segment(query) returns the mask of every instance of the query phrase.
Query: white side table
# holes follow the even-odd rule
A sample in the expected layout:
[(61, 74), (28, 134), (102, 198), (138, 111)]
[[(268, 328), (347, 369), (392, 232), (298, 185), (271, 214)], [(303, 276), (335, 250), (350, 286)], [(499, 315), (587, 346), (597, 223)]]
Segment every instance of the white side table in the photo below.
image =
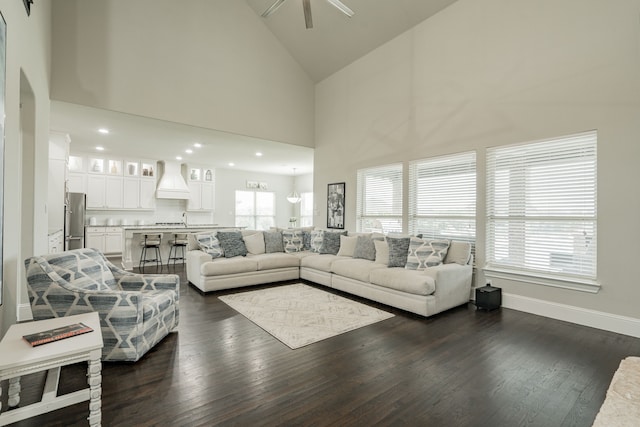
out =
[[(89, 400), (89, 426), (101, 426), (101, 351), (103, 344), (98, 313), (92, 312), (84, 314), (12, 325), (0, 343), (0, 381), (9, 379), (8, 402), (10, 407), (18, 406), (20, 399), (20, 377), (28, 374), (48, 370), (41, 401), (22, 407), (0, 413), (0, 427), (28, 418), (49, 412), (84, 401)], [(61, 366), (88, 361), (88, 387), (79, 391), (58, 396), (57, 391)], [(33, 347), (24, 340), (21, 336), (72, 324), (81, 322), (93, 328), (92, 332)]]

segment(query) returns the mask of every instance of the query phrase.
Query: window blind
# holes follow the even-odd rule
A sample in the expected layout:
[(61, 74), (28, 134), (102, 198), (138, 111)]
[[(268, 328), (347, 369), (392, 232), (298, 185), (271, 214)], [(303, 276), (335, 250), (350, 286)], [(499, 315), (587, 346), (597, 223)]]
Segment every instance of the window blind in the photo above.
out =
[(596, 204), (597, 176), (597, 131), (591, 131), (573, 135), (525, 144), (492, 148), (487, 150), (487, 263), (489, 268), (493, 267), (565, 278), (596, 279), (596, 249), (597, 227)]
[(243, 226), (252, 229), (267, 230), (271, 227), (275, 226), (275, 193), (271, 192), (267, 192), (245, 191), (237, 190), (235, 194), (235, 204), (236, 208), (235, 223), (236, 226)]
[(360, 232), (402, 232), (403, 186), (403, 165), (399, 163), (357, 170), (357, 195), (356, 218), (356, 229)]
[(300, 226), (304, 227), (313, 225), (313, 192), (304, 192), (300, 194), (301, 198), (300, 209)]
[(422, 234), (425, 238), (438, 239), (450, 239), (471, 242), (475, 247), (476, 227), (476, 153), (475, 151), (412, 161), (409, 165), (409, 233), (414, 234)]

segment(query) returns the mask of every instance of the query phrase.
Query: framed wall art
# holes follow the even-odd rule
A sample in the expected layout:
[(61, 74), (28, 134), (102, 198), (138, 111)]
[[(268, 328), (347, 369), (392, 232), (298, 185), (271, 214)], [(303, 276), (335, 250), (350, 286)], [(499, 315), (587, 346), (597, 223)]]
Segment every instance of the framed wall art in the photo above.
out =
[(344, 229), (345, 201), (345, 182), (337, 183), (328, 184), (327, 215), (327, 228)]

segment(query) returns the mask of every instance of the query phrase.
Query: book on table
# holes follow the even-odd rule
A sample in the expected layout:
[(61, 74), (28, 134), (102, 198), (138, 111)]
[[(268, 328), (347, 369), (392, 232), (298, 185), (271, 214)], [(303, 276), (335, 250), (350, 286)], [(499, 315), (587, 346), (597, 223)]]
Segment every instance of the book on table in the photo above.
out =
[(74, 323), (76, 324), (67, 325), (52, 329), (47, 330), (32, 334), (24, 335), (23, 337), (32, 347), (68, 338), (93, 331), (93, 329), (83, 323)]

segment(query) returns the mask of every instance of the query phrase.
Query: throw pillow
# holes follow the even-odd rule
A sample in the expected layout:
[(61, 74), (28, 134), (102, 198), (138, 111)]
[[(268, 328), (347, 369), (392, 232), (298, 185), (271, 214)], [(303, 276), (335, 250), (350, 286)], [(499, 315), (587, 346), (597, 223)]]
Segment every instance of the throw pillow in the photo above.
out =
[(304, 230), (303, 231), (303, 241), (302, 250), (311, 250), (311, 237), (312, 231)]
[(384, 240), (374, 239), (375, 253), (375, 263), (386, 265), (388, 265), (389, 257), (389, 250), (388, 243)]
[(467, 265), (471, 257), (471, 243), (465, 242), (454, 242), (452, 241), (450, 245), (445, 259), (445, 263), (456, 263), (462, 265)]
[(357, 237), (353, 236), (355, 237), (340, 235), (340, 245), (339, 250), (337, 253), (338, 256), (342, 256), (353, 257), (355, 248), (357, 241)]
[(284, 252), (291, 253), (299, 252), (303, 250), (303, 230), (284, 230), (282, 233), (284, 248)]
[(266, 253), (284, 252), (283, 235), (281, 231), (270, 231), (264, 233), (265, 249)]
[(325, 231), (323, 234), (322, 245), (320, 249), (320, 254), (331, 254), (336, 255), (340, 248), (340, 236), (346, 236), (346, 232), (331, 232)]
[(265, 245), (264, 236), (262, 231), (259, 231), (252, 234), (244, 235), (243, 238), (248, 253), (257, 255), (258, 254), (265, 254)]
[(413, 237), (410, 241), (405, 268), (412, 270), (423, 270), (428, 267), (433, 267), (442, 264), (443, 261), (449, 247), (449, 240), (427, 240)]
[(388, 267), (405, 267), (407, 260), (408, 251), (410, 242), (410, 237), (387, 237), (387, 241), (389, 248), (389, 258)]
[(357, 236), (357, 241), (354, 250), (353, 257), (356, 258), (369, 260), (374, 261), (376, 258), (376, 249), (374, 244), (374, 240), (370, 237), (361, 235), (362, 236)]
[(324, 230), (315, 230), (311, 232), (310, 241), (310, 248), (311, 252), (320, 253), (320, 251), (322, 247), (323, 240)]
[(217, 237), (213, 233), (197, 234), (196, 239), (198, 243), (199, 249), (209, 254), (212, 258), (216, 258), (224, 256), (224, 252)]
[(228, 258), (239, 256), (246, 256), (247, 252), (247, 249), (243, 239), (240, 231), (217, 231), (217, 237), (224, 252), (224, 256)]

